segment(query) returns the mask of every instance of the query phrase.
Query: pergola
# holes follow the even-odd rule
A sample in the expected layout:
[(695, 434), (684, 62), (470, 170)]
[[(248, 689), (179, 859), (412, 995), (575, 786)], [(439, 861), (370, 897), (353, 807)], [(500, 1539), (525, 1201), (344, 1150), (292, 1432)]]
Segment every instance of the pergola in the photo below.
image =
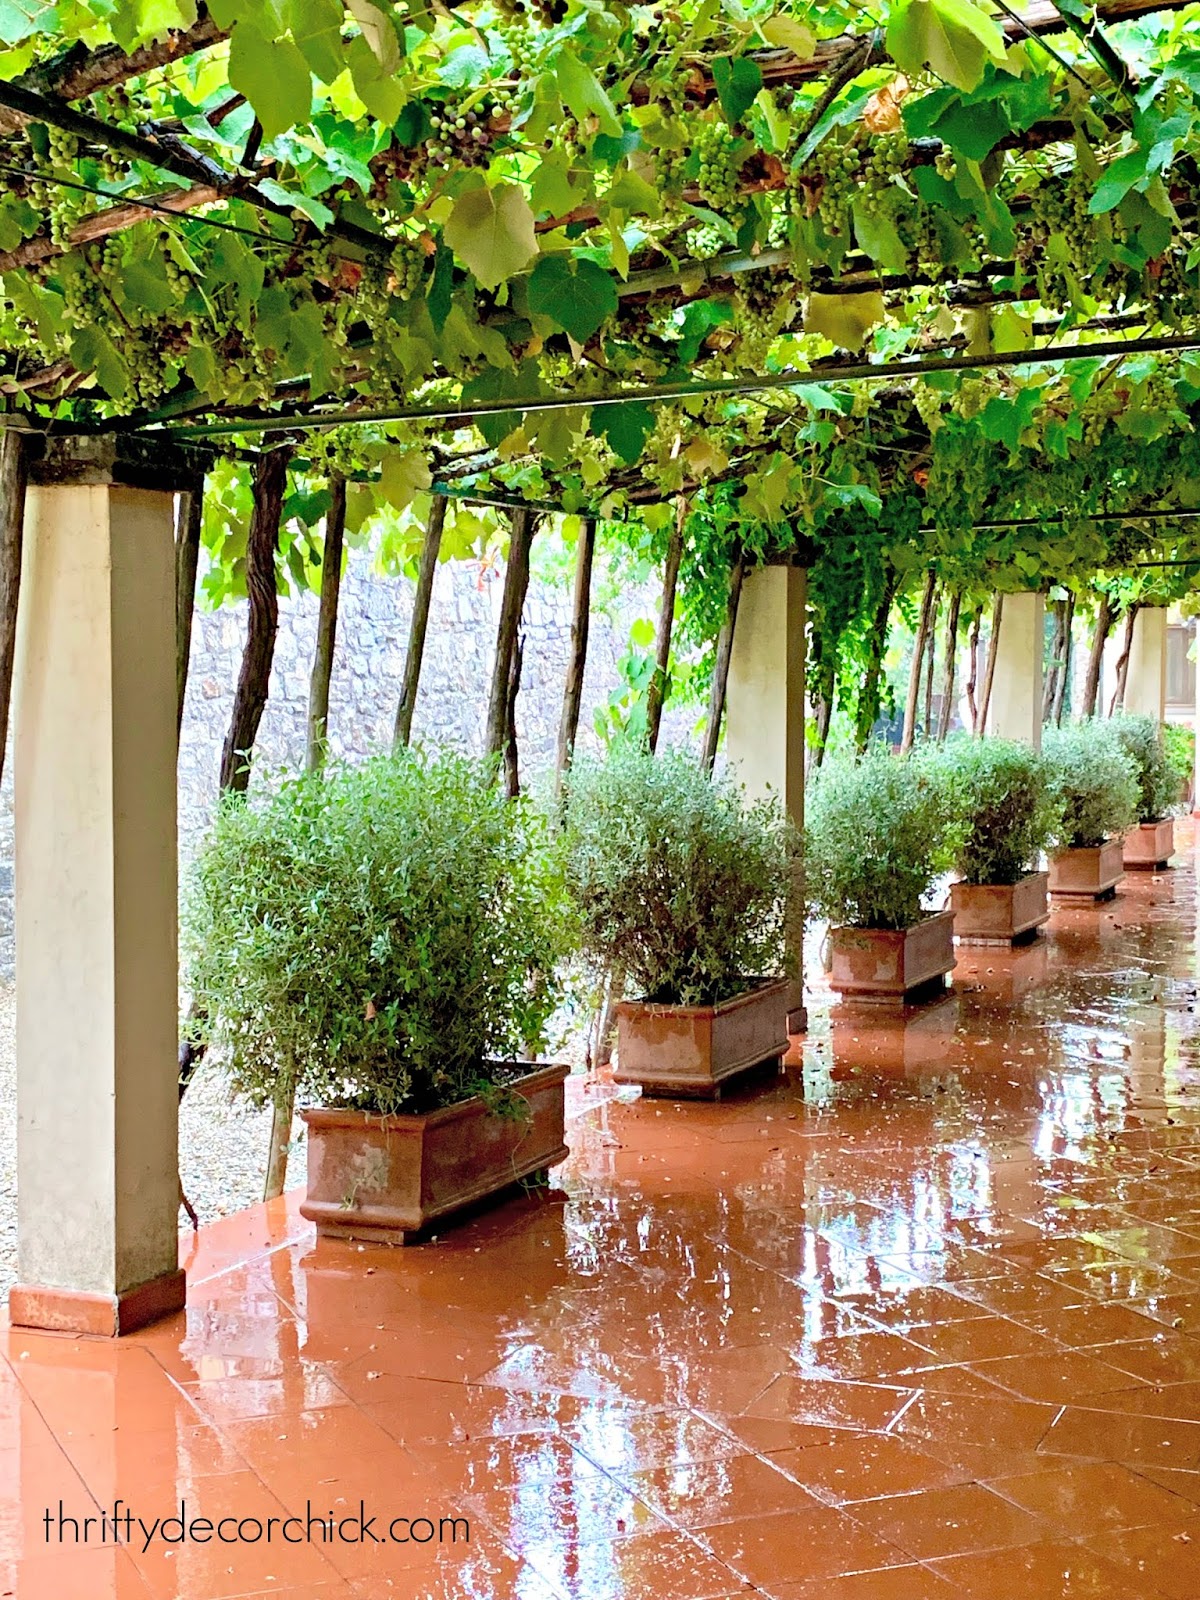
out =
[(249, 631), (221, 784), (243, 788), (269, 678), (289, 471), (319, 485), (325, 710), (346, 522), (382, 507), (426, 516), (413, 640), (396, 737), (407, 739), (445, 507), (462, 499), (507, 508), (513, 525), (485, 742), (498, 755), (513, 747), (520, 619), (537, 516), (561, 510), (583, 516), (560, 767), (575, 743), (596, 522), (639, 521), (658, 540), (665, 580), (650, 705), (654, 735), (666, 692), (677, 585), (701, 596), (717, 622), (706, 760), (725, 718), (728, 757), (753, 793), (770, 788), (803, 820), (807, 629), (813, 644), (811, 700), (827, 733), (836, 693), (852, 699), (859, 732), (874, 723), (891, 608), (921, 602), (906, 738), (911, 742), (923, 661), (944, 591), (951, 663), (960, 622), (995, 595), (986, 728), (1037, 744), (1044, 716), (1043, 607), (1051, 584), (1096, 607), (1100, 650), (1119, 611), (1128, 619), (1126, 703), (1162, 716), (1166, 602), (1190, 591), (1200, 560), (1192, 519), (1200, 502), (1199, 58), (1188, 42), (1200, 9), (1175, 3), (977, 5), (971, 0), (900, 0), (866, 32), (849, 6), (753, 8), (736, 24), (706, 5), (528, 16), (485, 3), (427, 10), (381, 0), (176, 4), (144, 23), (77, 8), (51, 39), (10, 29), (23, 71), (0, 82), (0, 387), (5, 391), (0, 699), (15, 672), (21, 1282), (9, 1310), (20, 1325), (117, 1334), (179, 1307), (175, 751), (202, 526), (203, 480), (218, 459), (251, 480), (249, 526), (212, 532), (213, 558), (250, 600)]

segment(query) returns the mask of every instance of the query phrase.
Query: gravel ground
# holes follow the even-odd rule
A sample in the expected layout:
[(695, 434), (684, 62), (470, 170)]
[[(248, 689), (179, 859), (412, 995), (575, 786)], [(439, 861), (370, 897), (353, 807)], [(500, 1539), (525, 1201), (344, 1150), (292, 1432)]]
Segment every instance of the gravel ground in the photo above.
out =
[[(227, 1087), (216, 1072), (201, 1068), (185, 1096), (180, 1122), (180, 1164), (184, 1189), (204, 1224), (261, 1200), (271, 1114), (250, 1112), (231, 1100)], [(11, 982), (0, 984), (0, 1302), (16, 1276), (16, 1100), (14, 1029), (14, 989)], [(289, 1183), (303, 1181), (303, 1145), (293, 1150), (289, 1164)]]

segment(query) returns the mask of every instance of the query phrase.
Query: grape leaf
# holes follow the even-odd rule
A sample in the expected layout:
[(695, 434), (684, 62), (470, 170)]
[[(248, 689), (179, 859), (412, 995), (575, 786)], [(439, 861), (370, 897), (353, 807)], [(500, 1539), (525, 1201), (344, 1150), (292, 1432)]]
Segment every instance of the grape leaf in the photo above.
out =
[(901, 0), (889, 21), (886, 37), (887, 51), (900, 68), (914, 76), (928, 66), (945, 81), (963, 90), (973, 90), (981, 80), (989, 57), (1003, 65), (1007, 56), (1007, 46), (998, 25), (970, 0)]
[(790, 16), (780, 14), (767, 19), (760, 26), (760, 31), (769, 44), (788, 50), (802, 63), (811, 60), (816, 50), (816, 37), (809, 27)]
[(522, 190), (511, 184), (500, 183), (492, 187), (482, 185), (466, 191), (457, 200), (443, 230), (444, 240), (485, 289), (493, 289), (523, 269), (538, 252), (533, 213)]
[(390, 15), (373, 0), (346, 0), (347, 7), (359, 25), (362, 35), (378, 62), (381, 72), (391, 75), (398, 69), (402, 54), (402, 39)]
[(736, 58), (718, 57), (713, 59), (712, 71), (722, 109), (730, 126), (739, 123), (763, 86), (762, 72), (756, 62), (745, 56)]
[(592, 431), (606, 440), (611, 449), (625, 464), (633, 464), (641, 455), (646, 439), (654, 429), (654, 415), (651, 407), (643, 402), (623, 402), (594, 408), (591, 415)]
[(528, 302), (531, 311), (551, 318), (579, 344), (584, 344), (617, 309), (618, 299), (616, 287), (610, 275), (594, 261), (584, 257), (572, 262), (564, 255), (547, 255), (540, 258), (529, 279)]
[(312, 83), (308, 64), (296, 44), (289, 38), (269, 39), (253, 24), (241, 20), (233, 30), (229, 50), (229, 83), (234, 90), (245, 95), (262, 125), (264, 139), (270, 140), (309, 117), (312, 99)]
[(559, 91), (563, 101), (578, 122), (583, 123), (590, 114), (596, 116), (601, 132), (618, 139), (622, 132), (622, 126), (608, 95), (589, 68), (583, 64), (569, 46), (563, 46), (559, 52), (557, 66), (557, 79)]
[(333, 83), (345, 66), (341, 32), (343, 8), (340, 0), (283, 0), (281, 15), (284, 25), (289, 28), (293, 39), (312, 72), (325, 84)]
[(97, 379), (108, 395), (115, 400), (121, 400), (129, 388), (129, 371), (127, 365), (106, 332), (93, 322), (77, 329), (71, 340), (71, 359), (80, 372), (94, 371)]

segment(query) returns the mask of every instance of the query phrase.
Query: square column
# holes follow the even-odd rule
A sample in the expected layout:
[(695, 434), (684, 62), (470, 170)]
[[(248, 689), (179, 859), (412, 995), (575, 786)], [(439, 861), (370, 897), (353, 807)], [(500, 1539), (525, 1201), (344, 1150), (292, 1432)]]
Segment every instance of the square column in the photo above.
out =
[(1004, 594), (986, 731), (989, 736), (1018, 740), (1038, 751), (1041, 747), (1042, 721), (1044, 641), (1044, 597), (1040, 591)]
[[(726, 754), (730, 770), (752, 799), (777, 797), (798, 829), (804, 826), (806, 571), (796, 566), (769, 566), (749, 571), (744, 581), (733, 639), (726, 696)], [(800, 960), (803, 933), (802, 882), (795, 884), (796, 928), (790, 941), (797, 974), (789, 1009), (789, 1031), (800, 1032), (806, 1028)]]
[(173, 478), (168, 460), (151, 460), (110, 439), (56, 441), (53, 455), (31, 464), (14, 689), (14, 733), (18, 1154), (18, 1283), (9, 1294), (13, 1325), (104, 1335), (120, 1334), (183, 1307), (185, 1278), (178, 1265), (176, 727)]
[(1150, 716), (1158, 725), (1164, 721), (1166, 708), (1167, 607), (1143, 606), (1135, 614), (1122, 708), (1126, 713)]

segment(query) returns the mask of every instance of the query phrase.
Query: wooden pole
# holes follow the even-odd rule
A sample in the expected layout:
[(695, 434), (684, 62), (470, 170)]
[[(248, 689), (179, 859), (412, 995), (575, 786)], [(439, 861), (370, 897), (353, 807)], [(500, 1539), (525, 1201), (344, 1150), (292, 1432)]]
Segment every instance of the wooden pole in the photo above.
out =
[(1132, 601), (1126, 616), (1126, 623), (1121, 653), (1116, 664), (1116, 687), (1110, 702), (1108, 714), (1111, 718), (1115, 713), (1118, 705), (1123, 705), (1127, 679), (1128, 668), (1137, 614), (1141, 608), (1140, 602)]
[(890, 617), (897, 584), (897, 576), (889, 568), (876, 611), (869, 646), (869, 659), (856, 709), (855, 722), (856, 750), (861, 754), (866, 750), (874, 724), (879, 712), (879, 687), (890, 628)]
[(175, 552), (176, 659), (177, 676), (177, 734), (182, 725), (190, 660), (190, 651), (203, 517), (203, 477), (196, 485), (179, 495), (177, 510)]
[(306, 746), (306, 766), (309, 771), (318, 770), (324, 763), (327, 750), (327, 731), (330, 687), (335, 651), (344, 543), (347, 494), (346, 479), (341, 473), (333, 473), (329, 480), (330, 504), (325, 526), (317, 637), (311, 674)]
[(1116, 618), (1116, 612), (1108, 592), (1102, 591), (1086, 669), (1081, 706), (1081, 716), (1090, 718), (1096, 715), (1104, 650)]
[(997, 592), (994, 602), (981, 701), (976, 732), (979, 737), (985, 736), (996, 665), (999, 637), (1003, 614), (1004, 595)]
[(1073, 626), (1075, 603), (1075, 596), (1073, 590), (1068, 590), (1065, 605), (1063, 644), (1059, 676), (1052, 711), (1053, 719), (1056, 726), (1061, 726), (1065, 707), (1073, 653)]
[(945, 639), (945, 651), (942, 682), (942, 697), (938, 720), (937, 739), (939, 743), (944, 742), (948, 733), (952, 715), (956, 677), (959, 621), (962, 597), (962, 590), (954, 590), (950, 597)]
[(21, 573), (27, 470), (27, 460), (24, 438), (14, 430), (5, 430), (0, 437), (0, 776), (3, 771), (9, 718)]
[(1054, 625), (1052, 635), (1049, 667), (1044, 676), (1042, 718), (1043, 723), (1050, 720), (1057, 695), (1064, 643), (1064, 628), (1066, 609), (1066, 600), (1054, 600)]
[(520, 792), (519, 760), (516, 722), (516, 704), (519, 691), (525, 644), (525, 638), (522, 632), (518, 637), (511, 655), (505, 716), (506, 726), (504, 750), (504, 762), (506, 793), (509, 799), (516, 799)]
[(244, 792), (248, 786), (250, 756), (266, 703), (278, 624), (278, 602), (276, 582), (276, 552), (291, 446), (281, 446), (259, 455), (254, 466), (254, 503), (247, 548), (248, 628), (230, 725), (221, 757), (220, 784), (221, 791)]
[(976, 693), (978, 677), (978, 654), (980, 641), (982, 617), (982, 604), (974, 609), (969, 635), (969, 673), (965, 687), (965, 691), (971, 718), (971, 730), (974, 735), (978, 730), (978, 709), (976, 699)]
[(583, 523), (577, 544), (570, 639), (570, 656), (565, 684), (556, 758), (555, 791), (559, 796), (573, 758), (578, 729), (589, 638), (591, 587), (597, 528), (596, 518), (586, 518)]
[(669, 662), (677, 584), (683, 551), (684, 531), (688, 507), (687, 498), (681, 495), (677, 502), (677, 514), (668, 545), (664, 571), (662, 599), (658, 622), (655, 651), (655, 668), (647, 693), (647, 746), (651, 754), (655, 752), (661, 728), (661, 717), (667, 693)]
[(928, 636), (930, 632), (937, 579), (932, 568), (927, 575), (920, 612), (908, 687), (904, 721), (900, 749), (902, 754), (911, 750), (914, 741), (921, 682), (922, 669)]
[(734, 635), (745, 573), (745, 553), (739, 542), (731, 568), (726, 613), (716, 646), (707, 721), (701, 761), (704, 770), (711, 775), (714, 768), (726, 698)]
[(501, 757), (505, 750), (508, 732), (508, 710), (513, 654), (517, 647), (519, 628), (528, 586), (530, 549), (533, 533), (533, 512), (519, 507), (511, 513), (511, 532), (509, 553), (505, 576), (485, 734), (485, 751), (491, 757)]
[(431, 603), (432, 590), (442, 539), (447, 502), (446, 497), (438, 495), (433, 500), (419, 564), (402, 688), (397, 707), (393, 736), (393, 750), (409, 745)]
[(922, 736), (926, 739), (933, 738), (933, 673), (934, 659), (938, 653), (938, 614), (941, 609), (941, 596), (939, 592), (933, 596), (933, 610), (930, 614), (930, 635), (924, 644), (928, 655), (925, 664), (925, 720), (922, 724)]

